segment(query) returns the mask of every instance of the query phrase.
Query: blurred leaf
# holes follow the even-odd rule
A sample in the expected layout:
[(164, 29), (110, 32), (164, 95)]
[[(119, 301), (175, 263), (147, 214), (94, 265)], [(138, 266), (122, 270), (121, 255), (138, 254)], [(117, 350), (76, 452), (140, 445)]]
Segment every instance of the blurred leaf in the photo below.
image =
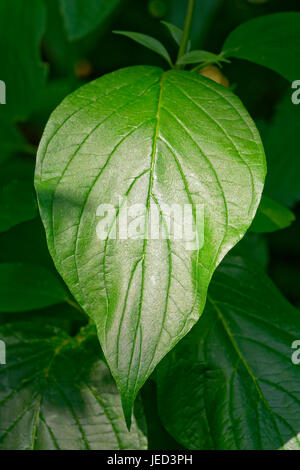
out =
[(189, 52), (188, 52), (179, 59), (178, 64), (193, 64), (197, 63), (204, 62), (208, 64), (215, 63), (219, 64), (221, 62), (229, 62), (226, 58), (221, 55), (217, 55), (208, 51), (200, 50), (194, 50)]
[(39, 95), (39, 102), (33, 114), (31, 115), (30, 122), (39, 125), (39, 128), (43, 129), (45, 126), (50, 115), (53, 111), (60, 103), (65, 97), (68, 94), (75, 90), (78, 86), (82, 85), (82, 81), (72, 76), (72, 77), (63, 78), (55, 79), (48, 81), (41, 91)]
[(82, 330), (73, 339), (60, 329), (45, 325), (41, 328), (40, 322), (4, 324), (0, 328), (0, 339), (5, 342), (7, 365), (1, 366), (0, 373), (1, 386), (0, 391), (0, 448), (7, 450), (80, 450), (147, 449), (147, 440), (141, 428), (144, 422), (142, 404), (137, 408), (136, 415), (130, 433), (126, 428), (122, 412), (120, 397), (110, 373), (103, 360), (96, 334), (92, 327), (88, 326)]
[(65, 26), (69, 39), (72, 41), (78, 40), (92, 31), (99, 26), (103, 27), (106, 22), (121, 4), (122, 0), (59, 0)]
[[(223, 0), (203, 0), (195, 2), (195, 10), (193, 20), (193, 26), (191, 32), (190, 38), (192, 43), (194, 47), (199, 47), (203, 42), (207, 32), (210, 27), (215, 14), (219, 7), (223, 2)], [(187, 5), (186, 1), (171, 0), (170, 3), (169, 12), (166, 17), (167, 21), (173, 24), (179, 25), (183, 26)]]
[(168, 52), (161, 42), (154, 38), (144, 34), (132, 32), (124, 31), (113, 31), (113, 33), (122, 35), (127, 37), (131, 39), (149, 49), (160, 55), (162, 57), (168, 62), (170, 66), (172, 66), (172, 62), (170, 56)]
[(59, 0), (45, 0), (47, 11), (46, 29), (43, 41), (43, 46), (47, 57), (51, 65), (51, 72), (55, 74), (54, 76), (64, 77), (73, 75), (74, 70), (74, 64), (80, 57), (80, 53), (78, 45), (82, 43), (72, 43), (68, 40), (63, 21)]
[(252, 19), (242, 24), (230, 33), (223, 46), (222, 52), (228, 57), (233, 57), (248, 60), (272, 69), (291, 81), (300, 78), (300, 62), (299, 58), (300, 42), (300, 12), (285, 12), (283, 13), (277, 13)]
[(26, 155), (20, 152), (4, 162), (0, 167), (0, 186), (2, 187), (14, 180), (25, 180), (29, 182), (33, 183), (34, 172), (35, 164), (35, 158), (31, 155)]
[(10, 120), (10, 118), (5, 111), (7, 105), (0, 105), (0, 164), (6, 160), (14, 153), (19, 151), (23, 149), (25, 145), (25, 142), (23, 138), (17, 128)]
[(300, 449), (299, 433), (300, 369), (291, 360), (293, 341), (299, 338), (300, 324), (300, 313), (288, 303), (260, 268), (250, 261), (228, 256), (220, 266), (213, 277), (204, 314), (192, 331), (166, 358), (157, 371), (159, 413), (165, 426), (174, 438), (189, 449), (240, 450)]
[(262, 235), (257, 233), (253, 233), (248, 231), (239, 243), (233, 249), (230, 253), (234, 255), (250, 258), (260, 265), (265, 269), (267, 268), (269, 263), (270, 259), (269, 247), (266, 239)]
[(257, 4), (263, 4), (268, 2), (270, 0), (248, 0), (248, 3)]
[(21, 263), (0, 263), (0, 312), (14, 312), (38, 309), (63, 302), (67, 300), (69, 296), (62, 282), (50, 271), (40, 266)]
[(6, 116), (10, 116), (15, 120), (23, 120), (30, 114), (36, 103), (36, 98), (39, 91), (45, 82), (46, 74), (46, 66), (42, 63), (39, 50), (40, 46), (40, 42), (45, 29), (45, 8), (43, 0), (31, 0), (30, 3), (26, 0), (16, 0), (12, 1), (0, 0), (0, 45), (1, 67), (1, 79), (6, 83), (7, 97), (5, 108)]
[(175, 450), (182, 449), (182, 446), (175, 441), (165, 429), (162, 424), (158, 414), (157, 403), (157, 388), (155, 383), (151, 379), (146, 382), (141, 391), (147, 424), (148, 448), (151, 450)]
[(294, 105), (291, 100), (291, 94), (289, 92), (277, 107), (274, 117), (269, 126), (265, 127), (262, 133), (268, 164), (268, 171), (265, 189), (266, 194), (281, 203), (290, 207), (300, 200), (300, 152), (298, 136), (300, 135), (300, 105)]
[(32, 220), (15, 226), (8, 231), (0, 233), (0, 262), (21, 262), (42, 266), (56, 274), (56, 270), (53, 261), (49, 253), (46, 241), (45, 232), (40, 217)]
[[(166, 21), (161, 21), (162, 24), (166, 26), (177, 45), (180, 46), (181, 41), (183, 33), (183, 30), (177, 27), (177, 26)], [(187, 47), (187, 51), (189, 51), (191, 47), (191, 42), (192, 41), (188, 40)]]
[(62, 303), (39, 309), (22, 312), (10, 312), (6, 313), (0, 312), (0, 325), (16, 322), (19, 323), (25, 322), (38, 324), (39, 323), (42, 329), (46, 325), (51, 325), (54, 327), (62, 329), (68, 332), (72, 336), (78, 332), (81, 327), (85, 326), (88, 322), (88, 316), (82, 311), (67, 303)]
[(165, 16), (167, 9), (167, 7), (166, 0), (149, 0), (148, 5), (148, 10), (151, 16), (152, 16), (155, 18), (162, 18)]
[(253, 221), (249, 230), (253, 232), (259, 233), (263, 233), (272, 232), (289, 227), (295, 219), (295, 215), (289, 209), (266, 196), (263, 196), (255, 217)]
[(0, 231), (5, 231), (18, 224), (36, 217), (38, 213), (35, 193), (32, 181), (31, 182), (19, 180), (13, 180), (3, 187), (0, 192)]
[(161, 21), (161, 23), (165, 25), (169, 31), (174, 40), (179, 47), (180, 45), (183, 33), (183, 30), (174, 25), (170, 23), (165, 21)]

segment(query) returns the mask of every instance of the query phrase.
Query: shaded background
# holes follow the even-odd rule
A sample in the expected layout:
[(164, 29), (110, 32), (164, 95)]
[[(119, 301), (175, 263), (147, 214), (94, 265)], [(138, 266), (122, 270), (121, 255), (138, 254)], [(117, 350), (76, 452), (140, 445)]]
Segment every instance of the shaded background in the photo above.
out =
[[(125, 66), (140, 64), (150, 64), (165, 67), (165, 63), (158, 56), (126, 38), (112, 34), (112, 29), (136, 31), (151, 35), (161, 40), (175, 57), (176, 47), (160, 20), (166, 20), (182, 28), (187, 1), (183, 0), (71, 0), (0, 0), (0, 50), (1, 56), (0, 79), (6, 82), (7, 103), (0, 107), (0, 263), (15, 262), (38, 265), (57, 276), (46, 246), (44, 231), (36, 207), (33, 179), (36, 150), (49, 115), (66, 95), (83, 84), (106, 73)], [(300, 153), (299, 149), (300, 123), (300, 106), (291, 105), (291, 84), (272, 71), (246, 61), (234, 60), (224, 66), (222, 71), (260, 128), (270, 166), (265, 189), (267, 195), (291, 208), (297, 217), (291, 228), (266, 235), (247, 234), (239, 249), (245, 250), (264, 265), (270, 276), (285, 295), (295, 306), (300, 307), (300, 242)], [(300, 11), (299, 0), (197, 0), (191, 39), (193, 49), (205, 49), (218, 53), (228, 33), (238, 25), (254, 17), (281, 11)], [(62, 326), (74, 335), (86, 321), (85, 315), (71, 305), (61, 303), (57, 306), (26, 312), (26, 321), (49, 313), (54, 325)], [(150, 431), (150, 448), (173, 448), (177, 446), (162, 428), (156, 410), (154, 381), (150, 381), (143, 390)], [(25, 313), (11, 312), (0, 304), (0, 321), (24, 319)]]

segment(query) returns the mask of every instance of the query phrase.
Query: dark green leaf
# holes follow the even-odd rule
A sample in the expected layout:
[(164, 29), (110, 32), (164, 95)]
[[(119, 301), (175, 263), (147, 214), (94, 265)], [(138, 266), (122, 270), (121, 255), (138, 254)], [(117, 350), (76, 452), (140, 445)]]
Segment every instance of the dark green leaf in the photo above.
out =
[(170, 23), (165, 21), (161, 21), (161, 23), (165, 25), (169, 31), (174, 40), (179, 47), (181, 42), (183, 32), (184, 31), (173, 24)]
[[(175, 25), (166, 21), (162, 21), (160, 22), (166, 26), (177, 45), (180, 46), (181, 41), (183, 33), (183, 30), (179, 28)], [(191, 41), (189, 40), (187, 44), (187, 50), (189, 51), (191, 47)]]
[(80, 450), (146, 449), (147, 440), (139, 424), (143, 419), (141, 405), (129, 434), (122, 413), (120, 397), (106, 365), (100, 358), (101, 354), (94, 330), (89, 326), (72, 339), (63, 331), (48, 325), (28, 323), (0, 325), (0, 339), (6, 343), (6, 366), (0, 366), (0, 448), (7, 450), (73, 450)]
[(289, 227), (295, 219), (295, 215), (289, 209), (266, 196), (263, 196), (256, 215), (254, 219), (250, 228), (251, 231), (259, 233), (263, 233), (272, 232)]
[[(95, 321), (103, 350), (121, 393), (127, 420), (136, 394), (162, 357), (189, 331), (202, 312), (211, 275), (223, 257), (241, 238), (251, 223), (260, 199), (265, 173), (265, 158), (258, 132), (238, 98), (228, 90), (203, 77), (183, 71), (164, 71), (155, 67), (130, 67), (102, 77), (68, 96), (53, 114), (47, 126), (39, 149), (36, 173), (36, 185), (42, 218), (45, 225), (49, 248), (58, 269), (78, 302)], [(146, 210), (141, 233), (145, 232), (153, 207), (158, 209), (164, 222), (168, 215), (164, 205), (189, 205), (192, 209), (204, 205), (204, 221), (193, 218), (198, 232), (205, 231), (204, 243), (187, 250), (185, 238), (175, 239), (173, 227), (163, 227), (165, 239), (113, 239), (109, 234), (101, 241), (95, 233), (100, 220), (96, 209), (105, 202), (116, 206), (125, 195), (129, 206), (136, 203), (143, 204)], [(120, 219), (118, 211), (114, 220)]]
[(208, 51), (202, 50), (195, 50), (188, 52), (179, 59), (178, 64), (193, 64), (203, 62), (205, 62), (205, 64), (211, 64), (215, 63), (219, 64), (221, 62), (229, 62), (226, 58), (221, 55), (217, 55)]
[(292, 362), (292, 343), (299, 338), (300, 324), (300, 314), (282, 296), (263, 272), (254, 263), (238, 258), (228, 257), (221, 265), (215, 274), (210, 287), (207, 304), (203, 316), (187, 338), (180, 343), (164, 360), (158, 370), (159, 410), (164, 424), (173, 437), (189, 449), (242, 449), (300, 449), (299, 433), (300, 429), (299, 413), (300, 393), (300, 368)]
[(22, 222), (35, 218), (37, 215), (37, 207), (35, 194), (32, 182), (30, 182), (19, 180), (13, 180), (3, 187), (0, 193), (0, 231), (5, 231)]
[(0, 263), (0, 312), (15, 312), (36, 309), (59, 303), (68, 300), (68, 294), (62, 284), (53, 273), (39, 266), (22, 263)]
[(78, 40), (92, 31), (99, 26), (103, 27), (120, 5), (122, 0), (59, 0), (66, 30), (71, 41)]
[(45, 9), (44, 2), (40, 0), (31, 0), (29, 5), (27, 0), (14, 0), (13, 2), (2, 0), (0, 2), (0, 46), (1, 68), (1, 78), (6, 84), (7, 94), (6, 105), (4, 105), (7, 119), (9, 115), (16, 120), (20, 120), (26, 118), (34, 108), (39, 90), (43, 86), (46, 76), (46, 67), (41, 61), (39, 49), (41, 40), (45, 27)]
[(300, 12), (283, 12), (255, 18), (242, 24), (230, 33), (223, 46), (223, 53), (228, 57), (234, 57), (251, 61), (269, 68), (279, 73), (284, 77), (291, 81), (298, 79), (300, 76), (300, 62), (299, 58), (300, 42)]
[(81, 310), (68, 303), (61, 303), (61, 304), (45, 307), (40, 310), (34, 310), (22, 312), (16, 312), (0, 313), (0, 324), (5, 325), (16, 322), (19, 323), (23, 323), (27, 322), (29, 324), (33, 323), (37, 326), (39, 323), (42, 330), (45, 325), (51, 326), (62, 329), (72, 336), (88, 323), (88, 316)]
[(142, 45), (158, 54), (166, 60), (170, 66), (172, 66), (172, 62), (169, 53), (161, 42), (154, 38), (140, 33), (124, 31), (113, 31), (115, 34), (119, 34), (125, 36)]
[(150, 378), (143, 387), (141, 392), (145, 413), (147, 424), (148, 448), (151, 450), (167, 450), (182, 449), (182, 446), (175, 441), (167, 432), (164, 428), (159, 417), (157, 407), (157, 386)]
[(14, 124), (10, 120), (10, 118), (6, 112), (6, 105), (0, 105), (0, 165), (6, 160), (13, 154), (24, 149), (25, 144), (24, 140)]
[(298, 140), (300, 133), (300, 105), (293, 104), (291, 100), (291, 93), (288, 93), (284, 99), (278, 106), (274, 117), (271, 123), (263, 132), (264, 142), (268, 163), (268, 173), (266, 181), (266, 194), (283, 204), (287, 205), (291, 207), (300, 200), (300, 185), (299, 181), (300, 167), (300, 152)]
[(23, 262), (26, 264), (40, 265), (55, 273), (56, 271), (47, 246), (44, 228), (39, 217), (32, 220), (15, 226), (8, 231), (0, 233), (0, 244), (1, 248), (0, 253), (0, 262)]
[(231, 252), (233, 254), (244, 257), (249, 257), (257, 263), (266, 269), (268, 266), (270, 260), (270, 256), (269, 249), (267, 241), (264, 236), (260, 234), (254, 233), (248, 231), (241, 241), (235, 246)]
[[(224, 1), (222, 0), (202, 0), (200, 1), (195, 1), (195, 6), (193, 22), (190, 34), (190, 37), (193, 44), (204, 43), (207, 32), (212, 25), (212, 21), (218, 9)], [(166, 20), (171, 23), (180, 25), (183, 24), (184, 18), (186, 13), (187, 1), (169, 0), (169, 8), (167, 13)]]

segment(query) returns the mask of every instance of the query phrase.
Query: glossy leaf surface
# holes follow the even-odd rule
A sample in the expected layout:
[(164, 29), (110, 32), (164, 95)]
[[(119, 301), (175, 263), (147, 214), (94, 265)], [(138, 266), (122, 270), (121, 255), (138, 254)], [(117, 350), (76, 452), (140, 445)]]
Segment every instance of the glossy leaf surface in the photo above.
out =
[[(265, 158), (258, 132), (241, 103), (231, 92), (203, 77), (181, 71), (163, 71), (154, 67), (134, 67), (118, 71), (94, 81), (67, 97), (50, 118), (39, 149), (36, 173), (36, 186), (42, 218), (46, 229), (49, 248), (57, 268), (80, 305), (95, 321), (104, 353), (121, 393), (126, 417), (129, 422), (133, 401), (138, 391), (160, 360), (190, 329), (198, 319), (205, 303), (207, 288), (214, 270), (224, 256), (241, 238), (251, 223), (260, 199), (265, 173)], [(128, 206), (143, 204), (146, 210), (141, 233), (145, 232), (151, 208), (156, 207), (163, 221), (163, 236), (159, 239), (142, 238), (113, 239), (109, 236), (116, 220), (120, 219), (120, 209), (113, 218), (105, 240), (100, 240), (96, 232), (99, 221), (97, 211), (100, 204), (118, 204), (126, 195)], [(204, 245), (188, 249), (183, 239), (175, 239), (173, 226), (168, 228), (166, 205), (190, 206), (197, 231), (204, 231)], [(194, 210), (198, 205), (204, 208), (204, 220), (197, 221)]]

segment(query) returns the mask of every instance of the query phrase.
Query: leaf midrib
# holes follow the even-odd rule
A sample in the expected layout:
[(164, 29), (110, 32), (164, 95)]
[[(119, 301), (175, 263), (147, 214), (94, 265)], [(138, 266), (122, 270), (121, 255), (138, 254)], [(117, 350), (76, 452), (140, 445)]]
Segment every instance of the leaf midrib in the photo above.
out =
[[(163, 72), (161, 76), (159, 84), (160, 88), (157, 106), (156, 117), (156, 125), (153, 140), (153, 144), (151, 158), (149, 177), (149, 185), (146, 204), (146, 212), (148, 215), (149, 209), (152, 192), (154, 176), (153, 174), (156, 160), (157, 150), (157, 141), (159, 136), (160, 114), (161, 104), (162, 98), (163, 84), (165, 76), (165, 72)], [(136, 345), (137, 335), (138, 330), (140, 327), (141, 316), (143, 300), (144, 289), (145, 275), (145, 262), (147, 245), (148, 241), (146, 236), (144, 239), (142, 254), (142, 269), (141, 292), (138, 315), (138, 319), (136, 327), (132, 346), (126, 385), (127, 391), (128, 388), (134, 354)], [(140, 367), (141, 359), (141, 355), (140, 353), (138, 365), (135, 376), (135, 384), (133, 388), (135, 395), (135, 391)], [(145, 224), (145, 231), (147, 231), (148, 216)]]

